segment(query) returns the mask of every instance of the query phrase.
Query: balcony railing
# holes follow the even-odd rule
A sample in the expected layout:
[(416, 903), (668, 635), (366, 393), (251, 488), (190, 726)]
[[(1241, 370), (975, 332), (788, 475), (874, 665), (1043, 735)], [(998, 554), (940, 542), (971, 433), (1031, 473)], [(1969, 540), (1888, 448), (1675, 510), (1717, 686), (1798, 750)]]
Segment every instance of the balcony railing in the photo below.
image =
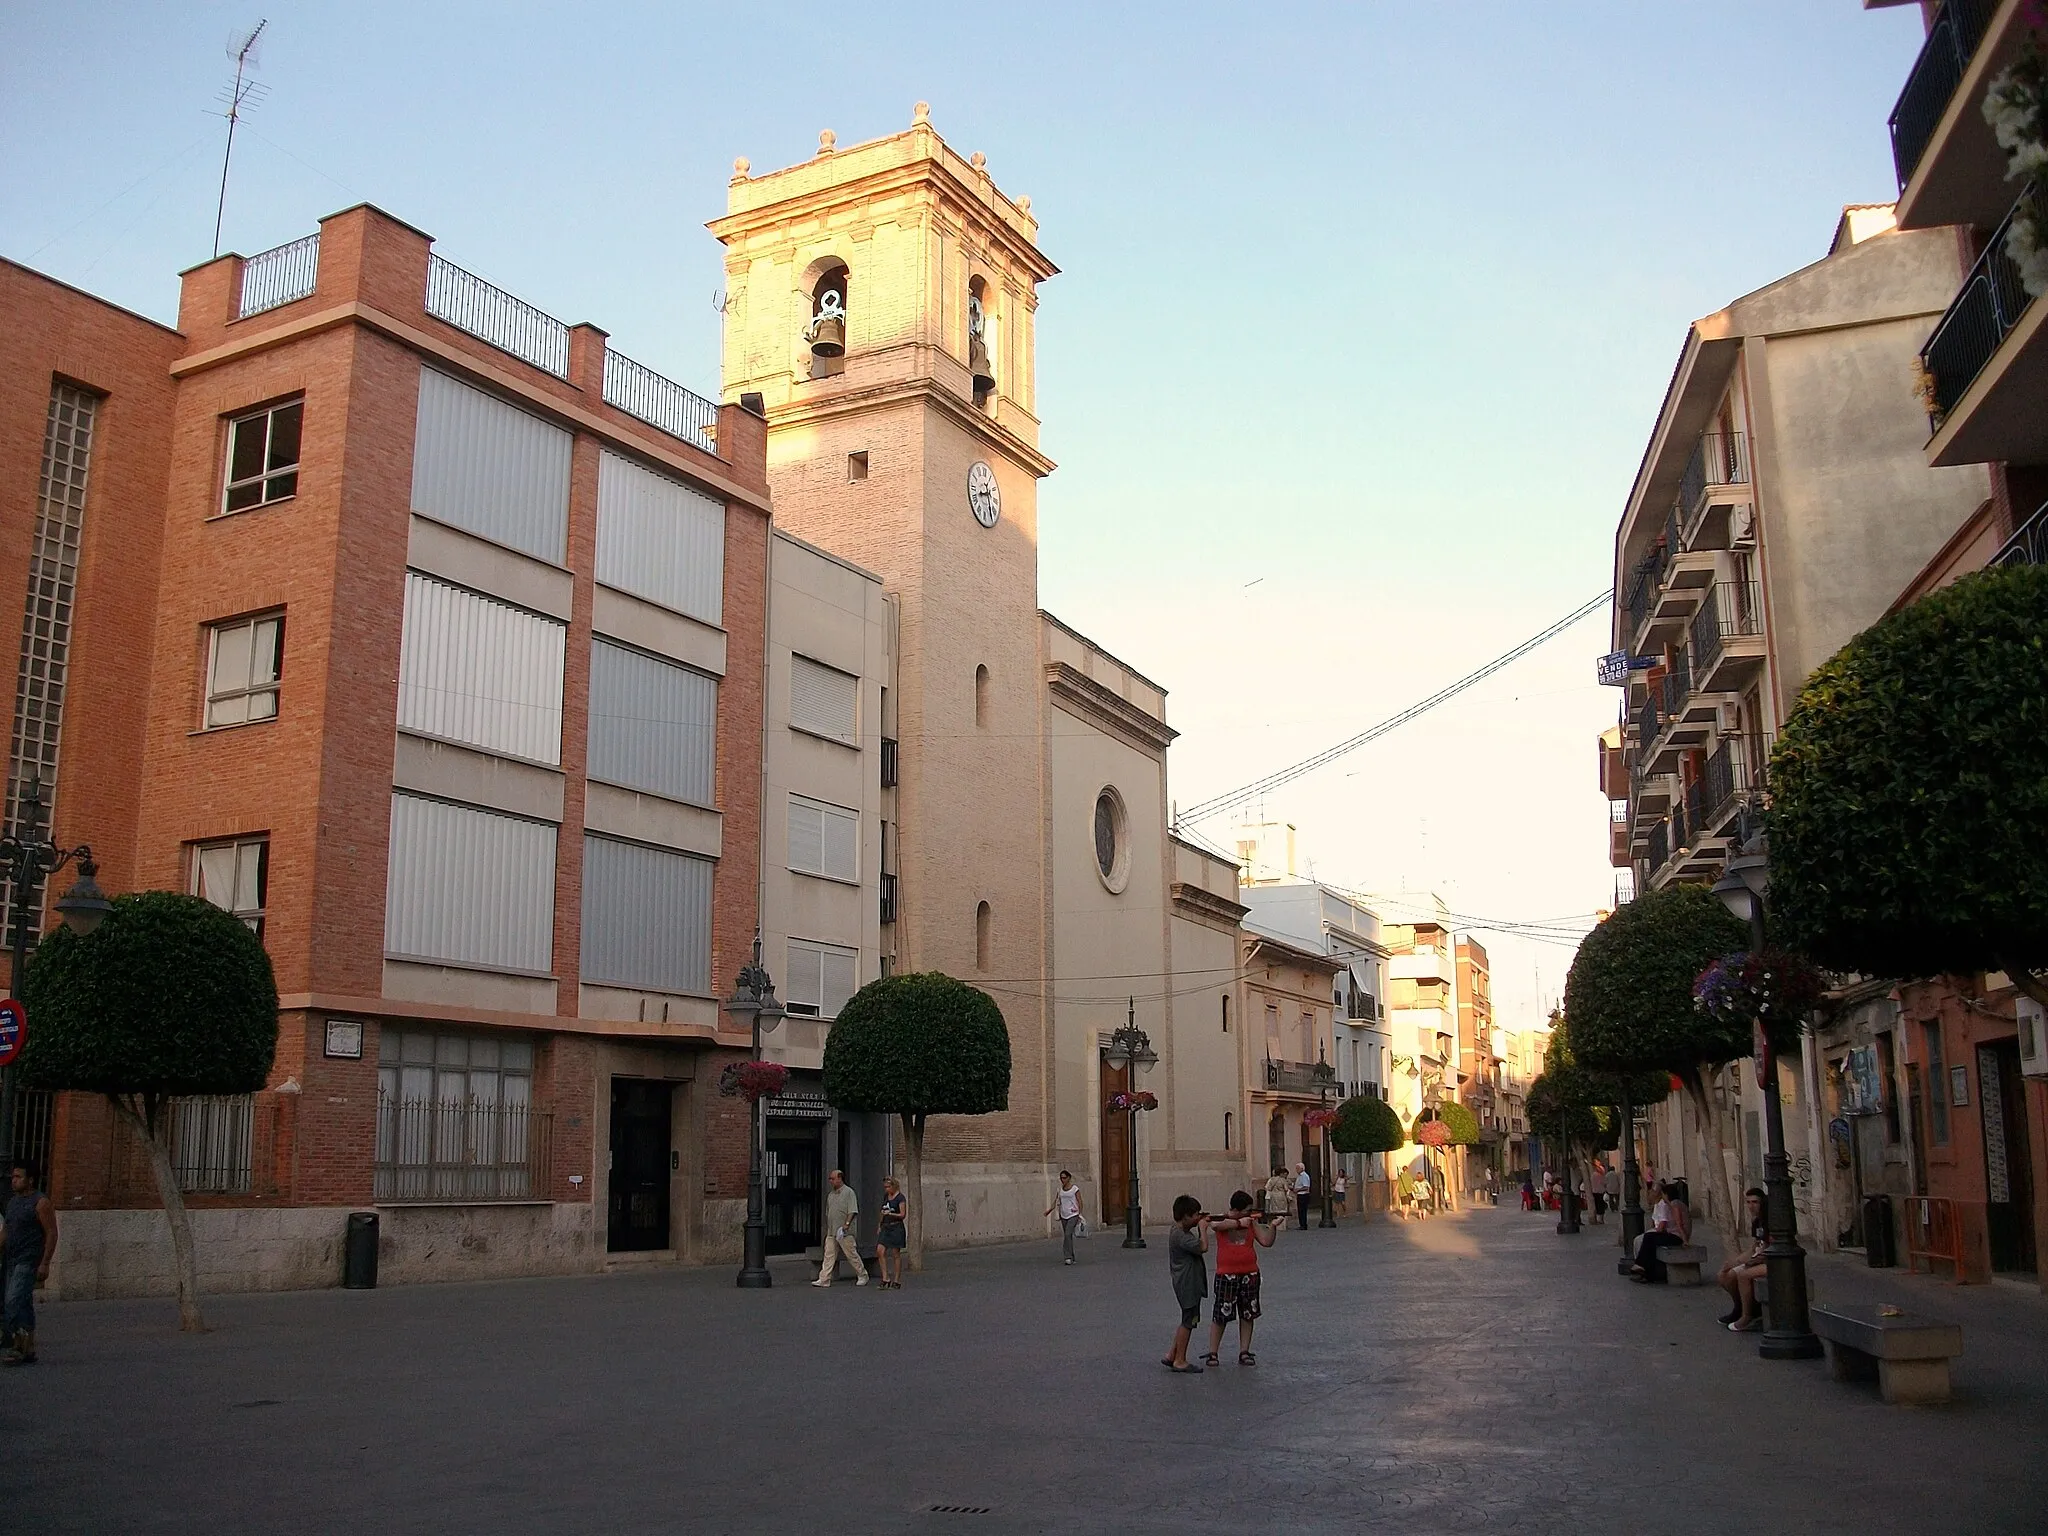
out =
[(374, 1198), (380, 1203), (462, 1203), (548, 1199), (553, 1114), (521, 1104), (489, 1103), (473, 1099), (386, 1099), (378, 1098)]
[(1334, 1093), (1338, 1086), (1334, 1070), (1325, 1063), (1296, 1062), (1267, 1058), (1264, 1064), (1265, 1087), (1271, 1091), (1323, 1096), (1326, 1089)]
[(1761, 797), (1766, 785), (1769, 744), (1740, 736), (1723, 739), (1708, 759), (1703, 777), (1705, 811), (1711, 822), (1721, 822), (1740, 804)]
[(568, 326), (533, 306), (436, 255), (429, 254), (426, 312), (557, 377), (568, 377)]
[(2017, 215), (2030, 205), (2035, 228), (2048, 228), (2048, 189), (2034, 182), (2025, 189), (1992, 236), (1922, 352), (1922, 362), (1933, 383), (1931, 423), (1937, 431), (2034, 300), (2023, 285), (2019, 269), (2007, 251), (2007, 241)]
[(242, 267), (237, 318), (246, 318), (314, 294), (317, 281), (320, 236), (317, 232), (246, 259)]
[(1687, 657), (1681, 653), (1674, 665), (1660, 681), (1661, 704), (1660, 712), (1665, 723), (1682, 715), (1693, 689), (1692, 671)]
[(1670, 831), (1668, 822), (1659, 822), (1651, 831), (1646, 866), (1647, 872), (1651, 880), (1668, 863), (1670, 851)]
[(884, 924), (893, 924), (897, 919), (898, 875), (885, 872), (880, 876), (879, 921)]
[(1730, 636), (1753, 636), (1762, 634), (1760, 583), (1716, 583), (1710, 601), (1702, 603), (1690, 624), (1689, 637), (1692, 653), (1702, 674), (1708, 672), (1723, 653), (1725, 639)]
[(900, 770), (898, 739), (883, 737), (881, 741), (880, 762), (880, 787), (884, 789), (898, 787)]
[(2044, 503), (2013, 535), (1988, 562), (1995, 566), (2025, 564), (2048, 565), (2048, 503)]
[(1705, 433), (1697, 440), (1681, 478), (1679, 508), (1687, 518), (1697, 513), (1709, 487), (1746, 483), (1749, 479), (1745, 434), (1737, 431), (1725, 433)]
[(1668, 571), (1671, 546), (1666, 538), (1658, 542), (1631, 570), (1624, 584), (1624, 607), (1629, 617), (1629, 633), (1624, 638), (1632, 645), (1644, 622)]
[(1661, 728), (1660, 694), (1658, 689), (1651, 689), (1634, 714), (1637, 743), (1637, 765), (1646, 765), (1651, 749)]
[(1898, 187), (1903, 191), (1921, 161), (1984, 35), (1998, 0), (1947, 0), (1934, 20), (1889, 120)]
[(714, 432), (718, 409), (717, 405), (619, 352), (607, 350), (604, 360), (603, 400), (676, 438), (709, 453), (716, 453)]

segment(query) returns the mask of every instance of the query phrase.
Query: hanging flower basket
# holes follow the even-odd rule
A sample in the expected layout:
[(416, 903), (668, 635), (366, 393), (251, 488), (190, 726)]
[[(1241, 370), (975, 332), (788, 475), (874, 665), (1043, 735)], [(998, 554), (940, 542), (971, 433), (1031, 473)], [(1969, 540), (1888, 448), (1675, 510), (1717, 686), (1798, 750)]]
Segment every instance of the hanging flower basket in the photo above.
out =
[(750, 1104), (779, 1093), (787, 1082), (788, 1068), (778, 1063), (746, 1061), (728, 1064), (720, 1074), (718, 1089), (720, 1095), (730, 1097), (744, 1097)]
[(1156, 1095), (1148, 1091), (1118, 1092), (1110, 1097), (1107, 1107), (1116, 1111), (1149, 1111), (1158, 1109), (1158, 1100)]
[(1826, 984), (1819, 970), (1801, 956), (1787, 951), (1767, 949), (1759, 952), (1736, 952), (1712, 963), (1695, 981), (1693, 991), (1697, 1010), (1723, 1022), (1785, 1027), (1799, 1027), (1821, 1003)]
[(1306, 1127), (1319, 1129), (1335, 1124), (1340, 1116), (1340, 1111), (1333, 1108), (1318, 1108), (1307, 1111), (1303, 1117), (1303, 1123)]
[(1441, 1149), (1448, 1146), (1451, 1140), (1450, 1130), (1441, 1120), (1434, 1119), (1417, 1124), (1414, 1133), (1414, 1138), (1417, 1143), (1435, 1149)]

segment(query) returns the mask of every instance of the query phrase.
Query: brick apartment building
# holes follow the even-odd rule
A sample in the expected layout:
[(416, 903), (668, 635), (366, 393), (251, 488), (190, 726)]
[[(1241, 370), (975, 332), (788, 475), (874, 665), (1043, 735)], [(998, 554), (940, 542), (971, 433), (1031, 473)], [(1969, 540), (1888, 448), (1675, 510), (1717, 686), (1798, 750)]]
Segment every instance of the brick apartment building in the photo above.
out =
[[(443, 260), (426, 235), (366, 205), (324, 219), (318, 235), (247, 260), (231, 254), (185, 273), (176, 331), (0, 261), (0, 594), (26, 594), (8, 780), (10, 827), (31, 780), (41, 780), (59, 841), (93, 845), (107, 889), (191, 889), (245, 916), (272, 955), (283, 1005), (276, 1063), (263, 1092), (179, 1106), (175, 1159), (194, 1211), (208, 1288), (333, 1284), (347, 1211), (380, 1209), (384, 1276), (396, 1280), (595, 1269), (621, 1247), (707, 1260), (736, 1247), (747, 1160), (744, 1103), (715, 1093), (719, 1069), (747, 1045), (716, 1004), (756, 934), (768, 525), (765, 422), (742, 405), (717, 406)], [(168, 1288), (168, 1247), (141, 1152), (92, 1096), (25, 1094), (17, 1142), (44, 1155), (66, 1232), (52, 1282), (63, 1296), (129, 1294)]]

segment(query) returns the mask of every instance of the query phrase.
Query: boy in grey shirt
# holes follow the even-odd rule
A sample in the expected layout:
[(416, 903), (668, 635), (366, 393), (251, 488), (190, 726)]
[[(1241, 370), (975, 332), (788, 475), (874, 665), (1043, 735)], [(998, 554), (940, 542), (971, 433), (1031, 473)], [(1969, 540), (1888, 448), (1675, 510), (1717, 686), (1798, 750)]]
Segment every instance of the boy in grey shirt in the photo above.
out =
[(1168, 1234), (1170, 1272), (1175, 1296), (1181, 1310), (1181, 1319), (1174, 1335), (1171, 1352), (1161, 1363), (1179, 1374), (1199, 1374), (1203, 1368), (1188, 1361), (1187, 1352), (1194, 1331), (1201, 1323), (1203, 1301), (1208, 1292), (1206, 1256), (1209, 1245), (1209, 1219), (1196, 1198), (1185, 1194), (1176, 1198), (1172, 1208), (1174, 1225)]

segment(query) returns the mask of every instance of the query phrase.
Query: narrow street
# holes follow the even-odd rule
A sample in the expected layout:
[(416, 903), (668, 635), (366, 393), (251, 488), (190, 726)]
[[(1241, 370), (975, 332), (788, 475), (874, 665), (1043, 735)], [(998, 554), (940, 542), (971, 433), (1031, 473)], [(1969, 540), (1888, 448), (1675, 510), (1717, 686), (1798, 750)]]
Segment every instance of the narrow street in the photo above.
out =
[(785, 1263), (771, 1293), (738, 1293), (724, 1270), (214, 1298), (211, 1335), (180, 1338), (167, 1301), (49, 1305), (40, 1366), (0, 1376), (0, 1432), (9, 1448), (9, 1526), (47, 1531), (343, 1531), (998, 1530), (1875, 1532), (2029, 1528), (2048, 1493), (2048, 1301), (2028, 1286), (1953, 1287), (1827, 1258), (1813, 1262), (1822, 1298), (1895, 1300), (1963, 1323), (1956, 1401), (1944, 1409), (1886, 1408), (1873, 1388), (1833, 1383), (1823, 1362), (1771, 1364), (1716, 1324), (1717, 1291), (1631, 1287), (1613, 1276), (1612, 1226), (1561, 1239), (1552, 1218), (1501, 1208), (1438, 1219), (1286, 1234), (1269, 1258), (1255, 1369), (1226, 1364), (1200, 1378), (1171, 1378), (1157, 1363), (1173, 1319), (1162, 1237), (1139, 1255), (1098, 1233), (1067, 1270), (1052, 1243), (939, 1255), (899, 1293), (811, 1288)]

